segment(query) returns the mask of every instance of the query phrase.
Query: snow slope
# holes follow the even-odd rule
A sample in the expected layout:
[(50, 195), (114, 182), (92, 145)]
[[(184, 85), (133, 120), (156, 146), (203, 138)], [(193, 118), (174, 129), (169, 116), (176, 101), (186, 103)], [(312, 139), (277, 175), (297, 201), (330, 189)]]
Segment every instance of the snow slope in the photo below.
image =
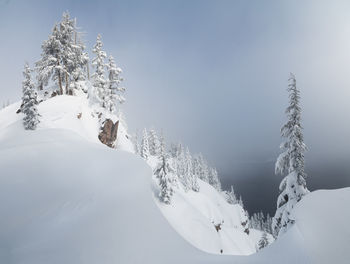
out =
[[(255, 253), (256, 249), (255, 246), (258, 242), (261, 236), (261, 232), (257, 230), (253, 230), (249, 235), (245, 234), (241, 223), (247, 220), (243, 210), (239, 205), (230, 205), (225, 200), (215, 189), (203, 181), (199, 180), (201, 187), (198, 193), (192, 191), (186, 192), (181, 188), (177, 188), (174, 197), (172, 205), (166, 206), (155, 200), (163, 214), (179, 234), (192, 244), (198, 248), (209, 253), (224, 254), (246, 255)], [(44, 142), (51, 141), (43, 131), (50, 130), (52, 134), (58, 132), (67, 134), (71, 132), (89, 142), (100, 145), (101, 144), (97, 137), (100, 125), (96, 113), (84, 96), (58, 96), (44, 100), (38, 105), (38, 109), (41, 116), (39, 125), (37, 131), (30, 133), (24, 131), (21, 124), (23, 115), (15, 113), (19, 107), (19, 103), (11, 105), (0, 112), (0, 140), (3, 139), (3, 147), (10, 142), (16, 140), (15, 144), (20, 146), (37, 133), (42, 133), (40, 142)], [(126, 150), (133, 153), (133, 147), (131, 142), (126, 138), (127, 133), (120, 123), (117, 140), (118, 140), (118, 150)], [(219, 223), (221, 229), (218, 233), (214, 227)], [(155, 156), (149, 165), (156, 163)], [(109, 116), (109, 118), (116, 120), (115, 116)], [(153, 185), (157, 190), (157, 188), (154, 180)], [(25, 135), (16, 135), (20, 132)], [(9, 138), (5, 137), (7, 132)], [(149, 177), (150, 182), (153, 177)]]
[[(251, 230), (249, 235), (244, 232), (245, 228), (242, 226), (242, 222), (248, 221), (243, 208), (237, 204), (234, 205), (228, 204), (221, 194), (216, 191), (212, 186), (198, 179), (200, 187), (200, 192), (191, 191), (186, 192), (181, 188), (176, 189), (170, 205), (166, 205), (162, 203), (156, 198), (155, 201), (165, 217), (178, 233), (193, 245), (198, 248), (209, 253), (219, 254), (246, 255), (252, 254), (256, 252), (256, 246), (263, 232), (256, 230)], [(214, 227), (220, 225), (220, 231)]]
[[(248, 219), (243, 208), (238, 204), (229, 204), (220, 192), (207, 183), (199, 179), (198, 182), (200, 187), (198, 192), (190, 190), (186, 190), (179, 181), (175, 185), (172, 200), (170, 206), (159, 201), (158, 196), (159, 195), (158, 180), (153, 175), (153, 188), (155, 201), (164, 216), (169, 222), (172, 227), (184, 238), (195, 247), (206, 252), (216, 254), (243, 255), (249, 255), (257, 252), (256, 247), (262, 235), (260, 230), (251, 229), (248, 235), (245, 231), (246, 227), (241, 223), (247, 223)], [(147, 162), (154, 171), (157, 167), (160, 160), (154, 156), (149, 156)], [(269, 242), (273, 242), (273, 237), (268, 235)], [(215, 229), (219, 226), (219, 230)]]
[(350, 229), (349, 225), (350, 213), (349, 205), (350, 201), (350, 188), (345, 188), (336, 190), (322, 190), (316, 191), (305, 197), (301, 203), (297, 205), (294, 211), (294, 217), (298, 231), (302, 236), (301, 245), (308, 253), (313, 263), (350, 263)]
[[(100, 110), (95, 106), (91, 106), (85, 96), (75, 96), (61, 95), (45, 100), (38, 105), (38, 110), (41, 116), (38, 130), (45, 129), (62, 129), (71, 131), (87, 140), (87, 141), (100, 144), (98, 137), (100, 126), (96, 111)], [(0, 140), (2, 134), (8, 132), (12, 133), (19, 130), (23, 130), (21, 122), (23, 115), (14, 113), (20, 108), (20, 103), (18, 102), (7, 107), (0, 111)], [(132, 143), (128, 138), (127, 132), (122, 123), (120, 123), (118, 129), (117, 143), (118, 149), (134, 153), (134, 149)], [(112, 119), (114, 122), (117, 121), (117, 117), (113, 115), (105, 117)], [(77, 118), (79, 114), (81, 118)]]
[[(79, 125), (80, 119), (75, 119), (67, 112), (65, 117), (58, 116), (54, 118), (50, 113), (55, 111), (56, 107), (44, 106), (52, 100), (61, 106), (71, 99), (61, 99), (56, 97), (38, 106), (44, 120), (37, 131), (26, 131), (22, 129), (21, 116), (14, 113), (20, 105), (12, 105), (0, 111), (0, 263), (13, 264), (63, 263), (68, 264), (150, 263), (154, 264), (175, 263), (313, 263), (347, 263), (350, 257), (348, 220), (350, 216), (348, 206), (350, 199), (350, 188), (331, 191), (318, 191), (311, 193), (298, 204), (294, 213), (296, 225), (280, 239), (269, 247), (251, 256), (230, 256), (208, 254), (193, 247), (188, 243), (171, 227), (154, 202), (154, 198), (150, 190), (152, 173), (151, 168), (140, 158), (128, 152), (111, 149), (93, 140), (88, 133), (82, 134)], [(62, 118), (75, 123), (71, 129), (65, 128)], [(93, 120), (87, 121), (80, 126), (93, 128)], [(84, 116), (91, 111), (77, 108), (73, 115), (82, 110)]]

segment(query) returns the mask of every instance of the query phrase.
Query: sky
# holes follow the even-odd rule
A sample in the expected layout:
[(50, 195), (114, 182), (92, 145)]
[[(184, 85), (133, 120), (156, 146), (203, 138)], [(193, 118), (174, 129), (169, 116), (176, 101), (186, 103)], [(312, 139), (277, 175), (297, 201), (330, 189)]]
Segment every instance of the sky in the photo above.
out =
[(72, 17), (76, 17), (78, 25), (85, 34), (87, 49), (91, 50), (99, 32), (102, 36), (106, 52), (116, 58), (116, 62), (124, 71), (127, 101), (123, 107), (131, 134), (146, 127), (163, 131), (168, 142), (182, 142), (194, 153), (202, 152), (212, 166), (217, 168), (225, 188), (233, 184), (251, 212), (262, 209), (273, 214), (281, 176), (274, 175), (274, 163), (279, 152), (280, 128), (285, 121), (284, 111), (288, 103), (287, 82), (290, 71), (296, 75), (298, 87), (301, 91), (302, 113), (305, 141), (309, 149), (306, 156), (309, 189), (350, 187), (349, 171), (350, 127), (349, 117), (350, 106), (350, 1), (224, 1), (187, 0), (168, 1), (40, 1), (0, 0), (0, 103), (9, 100), (13, 102), (20, 99), (23, 63), (27, 60), (32, 66), (40, 55), (41, 43), (47, 38), (55, 22), (59, 21), (64, 11), (69, 11)]

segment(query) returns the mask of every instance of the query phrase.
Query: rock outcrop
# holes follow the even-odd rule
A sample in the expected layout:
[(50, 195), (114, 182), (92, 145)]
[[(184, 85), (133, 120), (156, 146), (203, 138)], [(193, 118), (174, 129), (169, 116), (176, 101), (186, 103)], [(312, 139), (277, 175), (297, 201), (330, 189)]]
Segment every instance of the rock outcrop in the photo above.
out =
[(107, 119), (103, 122), (103, 126), (102, 126), (98, 137), (101, 142), (106, 145), (112, 148), (116, 147), (115, 146), (115, 142), (117, 138), (117, 135), (119, 122), (118, 120), (115, 124), (111, 119)]

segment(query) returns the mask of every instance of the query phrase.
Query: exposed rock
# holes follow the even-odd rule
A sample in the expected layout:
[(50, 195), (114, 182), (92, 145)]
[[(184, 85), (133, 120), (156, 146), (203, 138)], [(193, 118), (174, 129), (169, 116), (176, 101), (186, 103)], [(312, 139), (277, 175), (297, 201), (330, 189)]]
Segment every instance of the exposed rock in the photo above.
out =
[(116, 147), (115, 146), (114, 144), (117, 138), (117, 134), (119, 122), (118, 120), (115, 125), (111, 119), (107, 119), (103, 122), (103, 126), (102, 126), (98, 137), (101, 142), (106, 145), (112, 148)]
[(245, 229), (244, 231), (248, 236), (250, 232), (248, 226), (248, 220), (244, 221), (246, 222), (241, 222), (241, 224)]
[(221, 224), (216, 224), (218, 225), (214, 225), (217, 232), (219, 232), (221, 229)]
[(82, 115), (82, 112), (80, 112), (77, 116), (78, 119), (81, 119)]

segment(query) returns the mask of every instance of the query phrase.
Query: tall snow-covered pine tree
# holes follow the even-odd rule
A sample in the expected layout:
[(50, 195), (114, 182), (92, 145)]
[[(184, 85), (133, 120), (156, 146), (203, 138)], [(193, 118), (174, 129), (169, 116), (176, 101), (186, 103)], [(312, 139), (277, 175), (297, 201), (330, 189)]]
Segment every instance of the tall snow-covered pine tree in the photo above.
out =
[(171, 202), (171, 198), (173, 194), (174, 190), (172, 185), (173, 181), (172, 177), (173, 177), (174, 170), (171, 166), (169, 160), (168, 155), (166, 152), (162, 151), (160, 155), (161, 161), (160, 163), (154, 172), (154, 173), (158, 180), (160, 189), (159, 197), (162, 202), (166, 204), (170, 204)]
[(108, 79), (107, 84), (108, 82), (106, 93), (106, 102), (108, 110), (112, 113), (116, 110), (116, 104), (118, 101), (120, 105), (121, 104), (125, 102), (125, 98), (124, 98), (123, 94), (125, 91), (125, 87), (121, 86), (121, 83), (123, 80), (122, 76), (121, 78), (122, 69), (116, 65), (114, 58), (111, 56), (109, 56), (107, 66)]
[(143, 130), (143, 135), (141, 143), (140, 155), (143, 159), (147, 160), (148, 159), (150, 155), (149, 151), (148, 134), (146, 129)]
[(31, 70), (28, 64), (26, 63), (24, 67), (23, 76), (24, 74), (24, 79), (22, 83), (22, 87), (23, 91), (21, 111), (24, 115), (23, 122), (24, 128), (27, 130), (35, 130), (39, 121), (39, 116), (36, 105), (38, 104), (37, 99), (37, 94), (35, 90), (34, 85), (31, 79)]
[(104, 108), (108, 109), (109, 105), (108, 104), (109, 100), (107, 90), (108, 92), (107, 85), (107, 81), (105, 77), (105, 64), (106, 52), (102, 50), (103, 45), (101, 36), (99, 33), (97, 37), (96, 43), (93, 48), (93, 53), (94, 53), (96, 57), (92, 59), (92, 64), (95, 68), (95, 71), (92, 76), (94, 91), (96, 97), (99, 101), (101, 106)]
[(280, 184), (279, 188), (280, 192), (277, 202), (277, 209), (272, 222), (273, 235), (276, 237), (285, 232), (294, 222), (290, 217), (291, 211), (297, 202), (301, 200), (303, 196), (309, 192), (306, 186), (306, 174), (304, 170), (304, 154), (307, 148), (306, 147), (303, 136), (301, 122), (300, 91), (297, 89), (295, 76), (291, 73), (289, 79), (289, 83), (287, 91), (289, 92), (289, 105), (286, 110), (288, 121), (281, 127), (281, 135), (285, 140), (280, 147), (282, 152), (277, 159), (275, 167), (276, 174), (286, 175)]
[(148, 134), (149, 138), (149, 146), (150, 154), (154, 156), (159, 156), (160, 154), (160, 142), (158, 137), (157, 134), (154, 129), (151, 129)]

